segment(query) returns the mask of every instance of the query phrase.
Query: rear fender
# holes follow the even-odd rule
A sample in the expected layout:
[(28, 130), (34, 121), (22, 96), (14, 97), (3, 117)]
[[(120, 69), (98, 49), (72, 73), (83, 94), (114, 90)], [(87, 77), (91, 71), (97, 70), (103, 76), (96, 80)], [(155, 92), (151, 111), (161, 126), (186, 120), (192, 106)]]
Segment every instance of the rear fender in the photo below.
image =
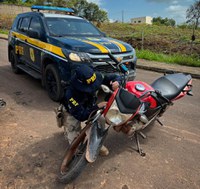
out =
[(191, 79), (180, 94), (175, 98), (171, 101), (173, 101), (177, 100), (185, 96), (186, 94), (190, 96), (193, 96), (192, 89), (192, 77)]
[(88, 140), (86, 153), (86, 157), (87, 161), (91, 163), (95, 161), (96, 160), (104, 140), (107, 134), (108, 128), (105, 129), (105, 120), (103, 117), (102, 119), (104, 119), (103, 121), (99, 121), (99, 120), (93, 123), (93, 124), (88, 131), (89, 132), (86, 132), (87, 137), (86, 137)]

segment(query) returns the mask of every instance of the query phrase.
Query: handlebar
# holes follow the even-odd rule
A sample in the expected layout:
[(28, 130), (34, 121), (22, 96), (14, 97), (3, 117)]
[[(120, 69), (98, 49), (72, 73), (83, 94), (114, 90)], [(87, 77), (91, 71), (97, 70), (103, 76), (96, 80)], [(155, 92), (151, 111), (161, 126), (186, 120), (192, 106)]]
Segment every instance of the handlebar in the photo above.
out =
[(114, 65), (108, 62), (105, 62), (109, 64), (120, 72), (124, 75), (124, 77), (122, 81), (122, 87), (125, 87), (126, 83), (126, 82), (128, 79), (129, 72), (127, 67), (125, 66), (123, 62), (118, 61), (110, 52), (108, 55), (108, 56), (114, 61), (116, 65)]
[(94, 122), (102, 115), (104, 110), (105, 110), (106, 106), (105, 107), (99, 108), (98, 109), (91, 112), (87, 121), (86, 120), (86, 124), (90, 122), (90, 121)]
[(128, 68), (123, 64), (125, 63), (120, 62), (110, 53), (108, 54), (111, 59), (116, 63), (117, 67), (115, 68), (119, 68), (117, 69), (123, 73), (123, 74), (127, 74), (128, 70)]

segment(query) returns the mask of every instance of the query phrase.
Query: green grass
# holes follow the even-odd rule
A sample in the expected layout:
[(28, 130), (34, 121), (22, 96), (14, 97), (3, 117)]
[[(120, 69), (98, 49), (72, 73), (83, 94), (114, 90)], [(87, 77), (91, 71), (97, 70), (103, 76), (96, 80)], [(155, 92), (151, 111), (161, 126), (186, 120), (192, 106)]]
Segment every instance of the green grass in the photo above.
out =
[(157, 53), (147, 50), (136, 50), (137, 56), (138, 58), (143, 59), (154, 61), (176, 64), (183, 65), (187, 66), (200, 67), (200, 60), (199, 58), (194, 56), (190, 56), (178, 54), (168, 55), (161, 53)]
[(8, 36), (9, 31), (4, 29), (0, 29), (0, 34), (7, 34)]

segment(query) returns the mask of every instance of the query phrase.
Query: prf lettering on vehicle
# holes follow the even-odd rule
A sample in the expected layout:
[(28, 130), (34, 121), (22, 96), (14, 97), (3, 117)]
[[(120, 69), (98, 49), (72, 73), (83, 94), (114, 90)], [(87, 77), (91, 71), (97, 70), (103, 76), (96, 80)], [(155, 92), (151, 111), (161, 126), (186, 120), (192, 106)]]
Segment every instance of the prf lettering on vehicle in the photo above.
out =
[(24, 55), (24, 48), (21, 46), (16, 45), (15, 48), (15, 53), (20, 55)]

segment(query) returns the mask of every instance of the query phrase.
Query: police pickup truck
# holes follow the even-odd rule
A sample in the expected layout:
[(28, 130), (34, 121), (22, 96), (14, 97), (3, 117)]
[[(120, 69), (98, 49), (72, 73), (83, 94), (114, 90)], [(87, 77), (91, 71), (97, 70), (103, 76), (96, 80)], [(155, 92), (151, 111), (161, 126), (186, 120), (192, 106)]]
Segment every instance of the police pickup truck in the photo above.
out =
[[(99, 71), (103, 74), (107, 74), (116, 72), (112, 65), (113, 61), (109, 58), (108, 54), (111, 53), (118, 60), (126, 64), (129, 70), (131, 78), (134, 79), (135, 75), (136, 57), (135, 51), (130, 44), (108, 37), (88, 21), (80, 17), (74, 15), (73, 9), (68, 8), (41, 6), (31, 6), (32, 12), (23, 13), (18, 15), (14, 21), (11, 29), (9, 33), (8, 54), (9, 59), (13, 72), (17, 74), (23, 71), (42, 81), (42, 85), (46, 87), (49, 97), (55, 101), (59, 101), (63, 95), (63, 88), (61, 82), (62, 80), (68, 82), (73, 72), (71, 71), (81, 64), (87, 64), (93, 67), (97, 71)], [(57, 13), (63, 10), (65, 14)]]

